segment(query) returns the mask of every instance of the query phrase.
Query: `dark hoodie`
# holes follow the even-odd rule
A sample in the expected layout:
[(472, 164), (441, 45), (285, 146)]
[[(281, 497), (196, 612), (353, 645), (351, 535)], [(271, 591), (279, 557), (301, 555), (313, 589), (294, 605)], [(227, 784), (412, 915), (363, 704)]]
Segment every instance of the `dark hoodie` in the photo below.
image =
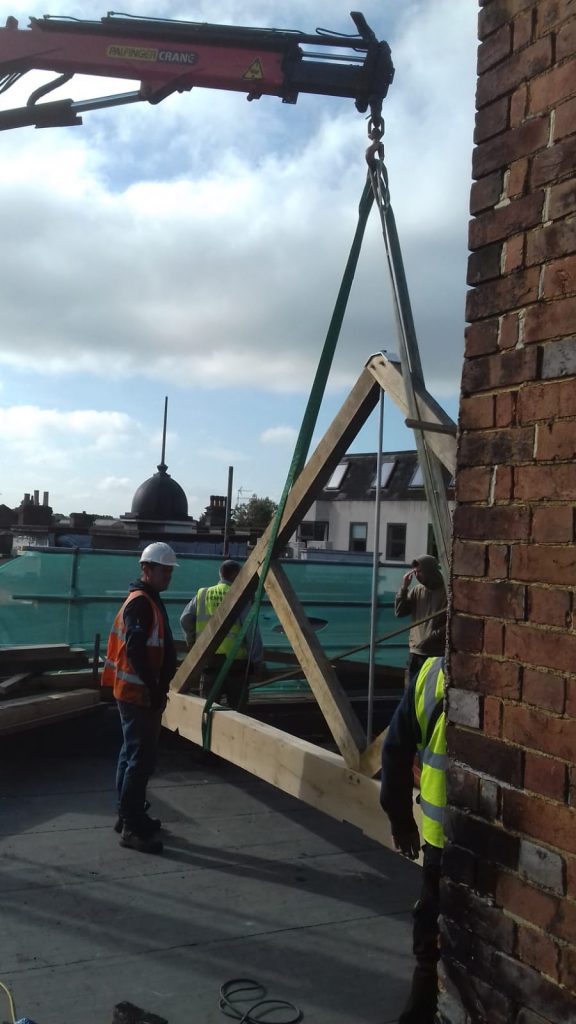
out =
[(404, 594), (401, 589), (397, 594), (395, 600), (395, 613), (397, 617), (411, 616), (416, 621), (427, 617), (436, 612), (441, 613), (420, 626), (415, 626), (409, 631), (409, 653), (427, 656), (440, 656), (445, 653), (446, 633), (446, 605), (447, 601), (444, 581), (436, 558), (430, 555), (424, 555), (415, 559), (412, 564), (418, 565), (423, 583), (418, 582), (412, 586), (408, 594)]
[(124, 612), (124, 620), (126, 628), (126, 644), (127, 656), (137, 675), (141, 678), (152, 693), (158, 689), (163, 693), (167, 693), (170, 681), (176, 669), (176, 652), (166, 609), (159, 593), (140, 579), (129, 586), (130, 593), (137, 591), (143, 592), (153, 600), (163, 617), (164, 623), (164, 656), (163, 665), (158, 679), (150, 667), (146, 644), (153, 626), (153, 612), (149, 602), (144, 596), (136, 598), (129, 603)]

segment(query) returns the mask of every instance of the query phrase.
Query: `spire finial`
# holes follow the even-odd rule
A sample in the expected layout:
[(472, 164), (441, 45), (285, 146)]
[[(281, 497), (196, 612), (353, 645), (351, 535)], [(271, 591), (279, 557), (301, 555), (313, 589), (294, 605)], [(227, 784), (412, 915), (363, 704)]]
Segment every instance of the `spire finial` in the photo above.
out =
[(161, 461), (157, 468), (162, 473), (166, 473), (167, 467), (165, 463), (165, 452), (166, 444), (167, 422), (168, 397), (165, 396), (162, 442)]

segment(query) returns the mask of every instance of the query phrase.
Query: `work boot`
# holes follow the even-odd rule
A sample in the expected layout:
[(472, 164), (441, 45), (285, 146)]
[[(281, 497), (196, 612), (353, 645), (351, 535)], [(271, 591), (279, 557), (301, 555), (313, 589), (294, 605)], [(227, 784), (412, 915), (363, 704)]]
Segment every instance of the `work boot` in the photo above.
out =
[(138, 832), (130, 831), (125, 825), (120, 840), (120, 845), (127, 848), (136, 850), (139, 852), (157, 854), (162, 853), (163, 849), (162, 841), (155, 835), (146, 835)]
[[(124, 826), (124, 820), (119, 814), (113, 826), (115, 832), (118, 834), (121, 834)], [(155, 823), (155, 829), (152, 831), (157, 831), (161, 827), (161, 823), (159, 819), (149, 819), (150, 821)], [(150, 803), (147, 799), (144, 804), (144, 813), (150, 808)]]

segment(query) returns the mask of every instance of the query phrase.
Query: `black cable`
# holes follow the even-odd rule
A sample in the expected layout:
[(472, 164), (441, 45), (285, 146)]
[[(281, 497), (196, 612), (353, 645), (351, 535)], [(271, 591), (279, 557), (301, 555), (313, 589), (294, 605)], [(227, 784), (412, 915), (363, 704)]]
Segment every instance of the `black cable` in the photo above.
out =
[[(244, 978), (237, 978), (226, 981), (220, 988), (219, 1007), (225, 1015), (239, 1021), (243, 1024), (261, 1024), (267, 1019), (270, 1024), (298, 1024), (303, 1018), (303, 1011), (290, 1001), (277, 999), (266, 999), (267, 992), (265, 987), (252, 979)], [(269, 1014), (275, 1014), (280, 1011), (286, 1011), (286, 1015), (281, 1017), (275, 1016), (271, 1018)], [(250, 1004), (244, 1011), (238, 1004), (250, 1002)], [(253, 1011), (263, 1011), (255, 1015)]]

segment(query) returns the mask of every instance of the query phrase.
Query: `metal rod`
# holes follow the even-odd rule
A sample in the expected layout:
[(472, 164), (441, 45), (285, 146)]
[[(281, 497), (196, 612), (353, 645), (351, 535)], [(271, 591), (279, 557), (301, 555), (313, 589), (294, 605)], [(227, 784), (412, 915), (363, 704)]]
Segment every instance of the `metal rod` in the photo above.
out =
[(369, 655), (367, 719), (366, 729), (367, 743), (371, 742), (373, 734), (373, 720), (376, 646), (378, 606), (378, 593), (380, 530), (381, 487), (381, 477), (384, 419), (384, 390), (381, 388), (379, 405), (378, 438), (374, 516), (374, 533), (372, 582)]
[(162, 441), (161, 464), (165, 468), (165, 453), (166, 443), (167, 421), (168, 397), (165, 395), (164, 411), (163, 428)]
[(232, 498), (233, 476), (233, 467), (229, 465), (228, 472), (227, 496), (223, 543), (223, 557), (227, 559), (229, 552), (229, 539), (231, 519), (231, 506)]

